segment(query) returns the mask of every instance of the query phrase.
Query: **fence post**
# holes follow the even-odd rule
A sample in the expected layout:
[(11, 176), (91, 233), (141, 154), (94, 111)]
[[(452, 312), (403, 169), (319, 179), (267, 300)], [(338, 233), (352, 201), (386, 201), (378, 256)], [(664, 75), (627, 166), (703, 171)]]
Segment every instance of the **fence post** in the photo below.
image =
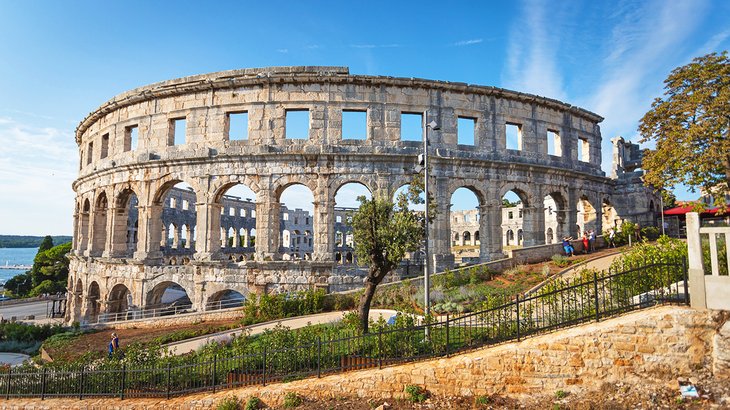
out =
[(318, 336), (317, 358), (317, 377), (321, 379), (321, 344), (322, 346), (321, 336)]
[(126, 379), (126, 364), (124, 364), (122, 368), (121, 386), (120, 395), (120, 400), (122, 400), (124, 399), (124, 395)]
[(214, 355), (213, 365), (212, 382), (212, 392), (215, 393), (216, 389), (216, 383), (217, 363), (217, 355), (218, 354)]
[(594, 269), (593, 275), (594, 295), (595, 318), (596, 322), (598, 322), (600, 318), (599, 307), (598, 291), (597, 280), (597, 273)]
[(79, 400), (82, 400), (83, 396), (84, 378), (85, 375), (84, 368), (82, 365), (80, 376), (79, 389)]
[(688, 285), (688, 271), (687, 262), (686, 258), (682, 258), (682, 262), (684, 289), (684, 301), (686, 305), (690, 304)]
[(446, 352), (446, 356), (449, 357), (450, 353), (449, 342), (450, 331), (449, 330), (449, 315), (447, 312), (446, 317), (446, 344), (445, 348)]
[(171, 365), (168, 361), (167, 368), (167, 376), (166, 393), (166, 397), (169, 401), (170, 397), (171, 389)]
[(686, 214), (686, 223), (689, 265), (688, 274), (689, 282), (689, 287), (692, 291), (691, 306), (697, 309), (705, 309), (707, 306), (703, 263), (702, 260), (702, 249), (701, 244), (699, 215), (695, 212), (691, 212)]
[(10, 396), (11, 385), (12, 375), (12, 367), (10, 367), (8, 373), (7, 379), (6, 394), (6, 400), (9, 400)]
[(46, 386), (46, 375), (47, 369), (45, 368), (43, 368), (42, 375), (42, 379), (41, 400), (44, 400), (45, 398)]
[(519, 343), (520, 339), (520, 295), (516, 295), (518, 296), (515, 296), (515, 307), (517, 310), (517, 340)]
[(263, 351), (263, 375), (262, 379), (263, 383), (263, 386), (266, 386), (266, 379), (267, 373), (266, 375), (267, 365), (267, 351), (266, 346), (264, 346)]
[(382, 339), (382, 329), (383, 328), (379, 329), (378, 338), (378, 347), (379, 345), (378, 352), (378, 357), (379, 369), (382, 369), (382, 353), (383, 348)]

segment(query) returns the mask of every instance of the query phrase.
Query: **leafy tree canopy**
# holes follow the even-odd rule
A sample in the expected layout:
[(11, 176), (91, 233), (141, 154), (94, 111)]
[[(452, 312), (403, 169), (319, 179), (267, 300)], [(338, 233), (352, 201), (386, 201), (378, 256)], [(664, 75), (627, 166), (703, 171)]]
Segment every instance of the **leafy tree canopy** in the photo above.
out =
[(419, 197), (418, 192), (419, 188), (418, 184), (412, 184), (408, 194), (400, 194), (396, 203), (387, 198), (374, 197), (370, 200), (363, 197), (358, 198), (361, 204), (351, 217), (356, 254), (360, 261), (365, 263), (368, 267), (368, 273), (365, 282), (365, 290), (360, 300), (358, 311), (363, 332), (368, 332), (368, 318), (370, 307), (377, 285), (381, 283), (385, 276), (399, 265), (408, 252), (416, 251), (421, 244), (425, 233), (423, 214), (408, 209), (409, 198), (413, 201), (417, 201)]
[(724, 194), (729, 193), (730, 171), (730, 139), (727, 134), (730, 127), (730, 61), (725, 50), (720, 54), (714, 53), (695, 58), (690, 64), (674, 69), (666, 80), (664, 98), (658, 98), (653, 102), (651, 110), (644, 115), (639, 124), (639, 131), (642, 136), (641, 142), (656, 141), (656, 149), (645, 152), (642, 169), (646, 170), (645, 182), (658, 188), (671, 187), (682, 182), (693, 189), (701, 187), (714, 194), (717, 204), (724, 203)]

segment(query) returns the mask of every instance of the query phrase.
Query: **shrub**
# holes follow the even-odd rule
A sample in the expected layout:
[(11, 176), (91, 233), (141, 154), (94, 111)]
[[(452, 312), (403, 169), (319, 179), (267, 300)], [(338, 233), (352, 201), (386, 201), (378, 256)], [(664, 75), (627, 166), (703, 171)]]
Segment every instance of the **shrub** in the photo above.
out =
[(566, 267), (570, 265), (571, 265), (572, 261), (570, 258), (560, 254), (556, 254), (551, 257), (551, 259), (556, 266), (561, 267)]
[(261, 408), (263, 404), (261, 400), (257, 397), (255, 396), (251, 396), (247, 401), (244, 407), (244, 410), (255, 410)]
[(284, 408), (294, 408), (298, 407), (303, 404), (303, 400), (301, 396), (294, 392), (289, 392), (285, 395), (283, 405)]
[(555, 393), (555, 397), (558, 399), (562, 399), (566, 397), (567, 397), (568, 393), (562, 390), (557, 390)]
[(428, 396), (426, 391), (419, 386), (415, 385), (407, 385), (405, 388), (405, 392), (408, 396), (407, 395), (407, 399), (413, 403), (422, 402), (426, 400)]
[(475, 400), (475, 404), (478, 406), (486, 406), (491, 405), (492, 401), (491, 397), (487, 396), (477, 396)]
[(241, 401), (238, 397), (234, 396), (228, 396), (219, 402), (215, 409), (220, 410), (239, 410), (241, 407)]

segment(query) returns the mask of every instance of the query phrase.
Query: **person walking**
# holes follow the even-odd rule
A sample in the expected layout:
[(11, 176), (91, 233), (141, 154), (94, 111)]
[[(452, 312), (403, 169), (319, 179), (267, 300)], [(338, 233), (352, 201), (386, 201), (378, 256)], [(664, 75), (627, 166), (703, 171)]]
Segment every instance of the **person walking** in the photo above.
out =
[(118, 337), (116, 333), (112, 333), (111, 335), (111, 339), (108, 345), (108, 356), (110, 359), (118, 352), (119, 348), (119, 341)]
[(588, 233), (584, 231), (582, 238), (583, 252), (585, 254), (590, 253), (589, 244), (589, 240), (587, 234)]
[(596, 235), (595, 230), (590, 230), (589, 233), (589, 247), (591, 252), (595, 252)]

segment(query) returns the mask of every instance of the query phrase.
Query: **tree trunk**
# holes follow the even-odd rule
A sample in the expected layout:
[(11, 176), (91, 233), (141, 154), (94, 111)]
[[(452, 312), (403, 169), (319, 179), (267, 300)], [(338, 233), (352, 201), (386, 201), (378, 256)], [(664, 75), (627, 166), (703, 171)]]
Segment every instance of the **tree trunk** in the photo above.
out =
[(364, 334), (368, 333), (369, 317), (370, 306), (376, 290), (377, 283), (372, 282), (369, 278), (366, 282), (365, 290), (360, 299), (358, 310), (359, 315), (361, 323), (361, 328)]

